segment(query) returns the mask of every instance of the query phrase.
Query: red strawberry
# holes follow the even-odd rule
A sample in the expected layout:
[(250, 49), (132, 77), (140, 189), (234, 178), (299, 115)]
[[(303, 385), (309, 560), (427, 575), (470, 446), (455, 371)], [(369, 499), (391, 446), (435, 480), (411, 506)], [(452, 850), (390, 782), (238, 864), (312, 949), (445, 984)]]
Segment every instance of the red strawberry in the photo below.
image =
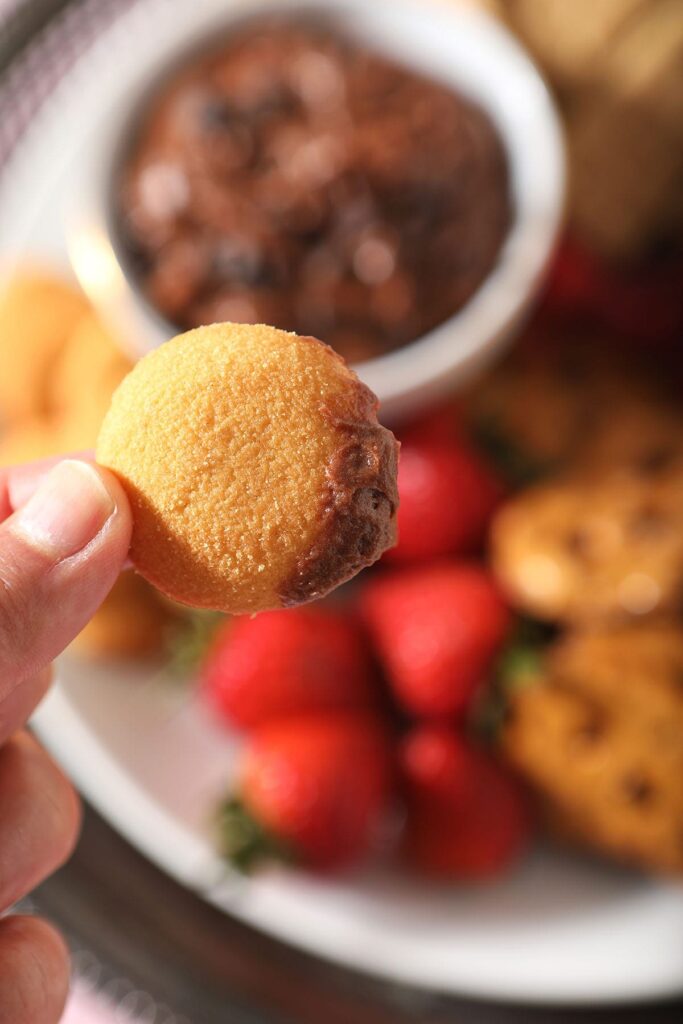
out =
[(269, 723), (254, 734), (245, 762), (239, 800), (226, 805), (223, 830), (227, 856), (245, 870), (265, 859), (285, 855), (297, 862), (320, 869), (341, 868), (369, 852), (389, 796), (391, 777), (391, 748), (381, 722), (373, 716), (359, 712), (339, 712), (333, 715), (308, 715)]
[[(436, 731), (431, 727), (420, 727), (403, 740), (401, 764), (407, 796), (407, 811), (403, 850), (407, 862), (424, 873), (435, 877), (472, 880), (488, 878), (500, 872), (522, 851), (530, 836), (531, 821), (525, 797), (517, 783), (488, 753), (472, 746), (452, 732)], [(425, 772), (424, 750), (430, 747), (441, 752), (441, 764)], [(416, 759), (415, 750), (421, 748), (424, 754)]]
[(411, 787), (436, 798), (457, 801), (465, 792), (470, 768), (469, 753), (464, 741), (452, 727), (437, 723), (423, 723), (413, 727), (402, 739), (399, 748), (399, 761), (402, 775)]
[(253, 618), (243, 617), (228, 621), (216, 635), (201, 671), (201, 685), (205, 695), (221, 716), (230, 724), (249, 729), (275, 718), (304, 712), (366, 707), (374, 702), (372, 663), (365, 639), (354, 621), (345, 613), (317, 608), (299, 608), (284, 611), (266, 612)]
[(546, 300), (549, 307), (564, 312), (577, 312), (592, 308), (599, 286), (601, 267), (598, 259), (573, 238), (565, 237), (558, 248), (550, 268), (546, 293)]
[(451, 401), (432, 408), (428, 413), (413, 421), (402, 429), (400, 439), (404, 441), (446, 443), (459, 442), (466, 434), (462, 409), (455, 402)]
[(565, 238), (558, 250), (551, 268), (546, 295), (547, 308), (565, 312), (588, 314), (596, 317), (620, 334), (646, 343), (675, 339), (683, 326), (683, 291), (681, 284), (683, 265), (680, 256), (646, 266), (626, 267), (614, 266), (601, 259), (575, 239)]
[(627, 273), (605, 270), (595, 301), (598, 312), (609, 326), (620, 333), (642, 342), (655, 342), (678, 338), (683, 327), (683, 263), (680, 261), (652, 269), (634, 270)]
[(407, 569), (377, 578), (367, 585), (361, 597), (361, 608), (394, 695), (406, 711), (429, 717), (453, 716), (465, 712), (504, 642), (510, 622), (510, 615), (491, 577), (484, 569), (472, 564), (444, 562), (432, 567)]
[(491, 517), (503, 494), (502, 484), (482, 458), (465, 439), (440, 440), (417, 433), (403, 438), (398, 475), (399, 505), (397, 518), (399, 543), (387, 552), (386, 559), (398, 562), (418, 561), (450, 554), (464, 554), (472, 551), (484, 540)]

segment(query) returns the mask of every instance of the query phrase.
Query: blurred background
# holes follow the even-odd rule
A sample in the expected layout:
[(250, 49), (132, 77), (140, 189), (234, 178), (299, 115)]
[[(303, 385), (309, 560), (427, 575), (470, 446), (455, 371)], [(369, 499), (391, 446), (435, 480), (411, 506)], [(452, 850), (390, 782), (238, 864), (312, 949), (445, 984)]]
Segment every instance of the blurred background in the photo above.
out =
[[(73, 950), (74, 992), (63, 1024), (337, 1021), (342, 1024), (681, 1020), (683, 969), (683, 9), (682, 0), (425, 0), (241, 3), (219, 0), (0, 0), (0, 466), (93, 447), (113, 391), (140, 355), (181, 330), (213, 321), (264, 322), (321, 338), (342, 354), (381, 398), (380, 414), (401, 440), (399, 543), (376, 566), (317, 606), (237, 620), (183, 609), (128, 572), (63, 659), (57, 688), (35, 717), (36, 733), (68, 770), (88, 803), (83, 837), (71, 863), (26, 903), (64, 928)], [(321, 841), (315, 806), (296, 830), (284, 807), (259, 804), (242, 768), (274, 722), (295, 748), (302, 734), (320, 752), (307, 769), (338, 827)], [(349, 827), (339, 792), (327, 792), (330, 735), (337, 737), (343, 798), (364, 810)], [(349, 755), (359, 719), (383, 737), (361, 763)]]

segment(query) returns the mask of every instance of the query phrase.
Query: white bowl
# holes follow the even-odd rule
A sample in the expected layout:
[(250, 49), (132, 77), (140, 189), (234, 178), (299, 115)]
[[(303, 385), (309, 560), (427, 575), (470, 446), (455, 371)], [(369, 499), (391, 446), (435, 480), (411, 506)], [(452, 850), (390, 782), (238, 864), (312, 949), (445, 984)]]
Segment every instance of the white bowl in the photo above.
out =
[[(102, 69), (109, 79), (99, 85), (110, 99), (79, 168), (80, 179), (73, 191), (76, 201), (67, 219), (68, 248), (75, 272), (85, 290), (133, 347), (136, 356), (165, 341), (174, 330), (147, 302), (121, 263), (114, 238), (112, 208), (113, 183), (122, 146), (129, 137), (132, 118), (149, 91), (175, 62), (209, 36), (246, 16), (271, 12), (325, 12), (344, 28), (393, 58), (456, 87), (486, 110), (503, 140), (510, 169), (513, 221), (494, 268), (464, 308), (428, 334), (392, 352), (357, 364), (354, 368), (380, 398), (384, 417), (397, 418), (469, 379), (493, 358), (525, 313), (537, 291), (555, 239), (562, 214), (565, 175), (562, 136), (554, 106), (542, 79), (518, 43), (499, 25), (475, 8), (428, 0), (262, 0), (197, 0), (173, 8), (173, 17), (160, 17), (151, 48), (146, 34), (130, 41), (121, 62)], [(169, 9), (160, 3), (160, 13)]]

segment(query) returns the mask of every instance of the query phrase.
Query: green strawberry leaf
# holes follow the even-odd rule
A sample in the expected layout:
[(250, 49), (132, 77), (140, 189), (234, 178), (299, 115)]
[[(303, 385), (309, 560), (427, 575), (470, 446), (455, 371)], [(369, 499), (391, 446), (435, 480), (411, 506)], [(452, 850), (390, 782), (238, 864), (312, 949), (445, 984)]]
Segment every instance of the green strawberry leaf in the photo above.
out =
[(505, 435), (499, 424), (493, 419), (482, 419), (473, 427), (472, 434), (474, 442), (497, 469), (505, 480), (515, 488), (526, 486), (537, 481), (546, 475), (550, 468), (527, 454)]
[(472, 718), (472, 729), (485, 742), (493, 744), (497, 741), (505, 721), (511, 693), (520, 688), (536, 684), (542, 679), (545, 649), (557, 634), (555, 628), (528, 618), (519, 618), (516, 623), (507, 644), (501, 653), (495, 666), (488, 686), (477, 705)]
[(225, 620), (226, 616), (218, 612), (192, 611), (178, 627), (174, 628), (168, 639), (166, 669), (168, 676), (175, 679), (184, 680), (195, 675), (209, 647), (217, 629)]
[(507, 648), (502, 654), (497, 667), (497, 675), (500, 682), (506, 688), (517, 687), (528, 684), (540, 675), (543, 663), (542, 651), (539, 647), (520, 645), (516, 645)]
[(270, 862), (289, 863), (294, 859), (292, 851), (288, 845), (268, 831), (246, 807), (241, 799), (233, 796), (224, 801), (219, 810), (218, 819), (221, 853), (236, 869), (245, 874), (250, 874), (262, 864)]

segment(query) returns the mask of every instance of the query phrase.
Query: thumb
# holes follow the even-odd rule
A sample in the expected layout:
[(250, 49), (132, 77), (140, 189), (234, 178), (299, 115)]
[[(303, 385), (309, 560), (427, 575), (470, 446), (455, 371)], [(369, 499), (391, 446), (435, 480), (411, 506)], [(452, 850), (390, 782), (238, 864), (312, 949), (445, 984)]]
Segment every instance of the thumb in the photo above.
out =
[(0, 526), (0, 705), (19, 684), (35, 675), (60, 653), (85, 625), (113, 585), (126, 557), (132, 528), (129, 504), (119, 483), (111, 473), (83, 461), (67, 460), (57, 464), (41, 482), (29, 500)]

